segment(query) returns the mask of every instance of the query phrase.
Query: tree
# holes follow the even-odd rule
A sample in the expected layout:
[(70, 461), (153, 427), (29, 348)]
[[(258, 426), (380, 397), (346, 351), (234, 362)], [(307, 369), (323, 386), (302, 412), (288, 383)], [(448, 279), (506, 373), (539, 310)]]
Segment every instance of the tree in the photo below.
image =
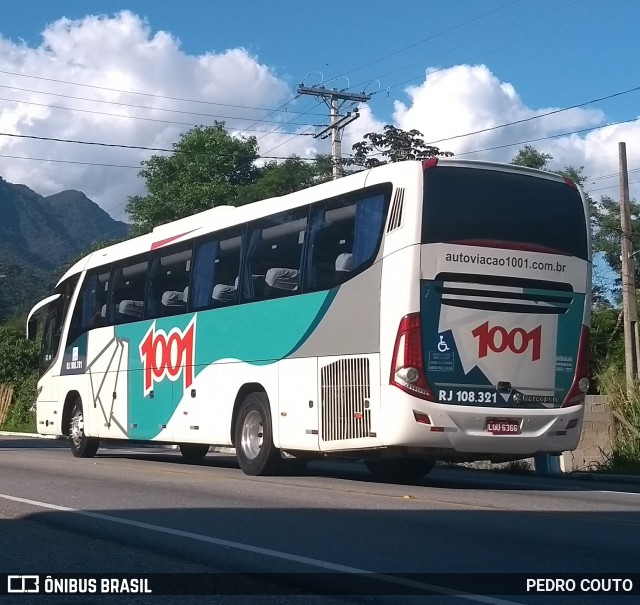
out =
[(332, 175), (331, 157), (324, 155), (318, 155), (314, 160), (305, 161), (295, 156), (289, 158), (283, 162), (279, 163), (275, 161), (269, 162), (260, 168), (257, 180), (251, 185), (243, 189), (240, 193), (240, 203), (246, 203), (284, 195), (330, 180)]
[[(619, 203), (608, 196), (602, 196), (597, 208), (592, 217), (596, 227), (594, 234), (594, 248), (602, 253), (607, 263), (617, 275), (621, 275), (621, 240), (620, 207)], [(635, 200), (630, 200), (631, 226), (631, 241), (634, 252), (635, 261), (635, 277), (636, 285), (640, 285), (640, 264), (637, 253), (640, 249), (640, 204)], [(619, 278), (617, 284), (618, 288), (622, 285)]]
[(540, 152), (530, 145), (525, 145), (510, 162), (511, 164), (528, 167), (541, 170), (547, 169), (548, 163), (554, 158), (549, 154)]
[(134, 223), (134, 234), (146, 233), (156, 226), (220, 205), (237, 205), (241, 197), (241, 190), (255, 182), (259, 172), (254, 163), (259, 158), (256, 137), (238, 138), (230, 136), (222, 122), (216, 122), (211, 126), (198, 126), (183, 134), (179, 142), (173, 145), (174, 151), (171, 155), (163, 156), (155, 155), (141, 163), (144, 167), (138, 175), (146, 181), (147, 194), (143, 196), (133, 196), (129, 198), (127, 213)]
[(424, 142), (422, 133), (417, 130), (404, 131), (391, 125), (385, 125), (382, 133), (371, 132), (364, 135), (364, 140), (353, 145), (354, 156), (344, 161), (348, 165), (360, 166), (366, 168), (370, 168), (391, 162), (397, 162), (405, 160), (421, 160), (441, 156), (453, 156), (452, 152), (442, 151), (437, 147), (428, 145)]

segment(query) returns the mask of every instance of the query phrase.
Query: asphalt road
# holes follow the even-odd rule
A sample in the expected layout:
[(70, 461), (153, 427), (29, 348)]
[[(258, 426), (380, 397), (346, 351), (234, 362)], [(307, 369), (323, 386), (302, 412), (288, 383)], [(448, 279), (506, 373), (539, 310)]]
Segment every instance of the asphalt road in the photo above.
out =
[[(244, 577), (258, 596), (190, 596), (126, 595), (114, 596), (20, 595), (0, 596), (0, 603), (125, 603), (239, 603), (487, 603), (494, 605), (521, 603), (638, 603), (640, 597), (598, 594), (593, 596), (505, 594), (501, 587), (508, 573), (545, 574), (577, 573), (592, 579), (611, 572), (621, 578), (640, 571), (640, 486), (438, 468), (420, 483), (406, 484), (376, 483), (359, 462), (312, 462), (303, 475), (259, 478), (243, 476), (232, 456), (210, 453), (200, 465), (185, 464), (177, 451), (169, 449), (114, 447), (100, 449), (95, 459), (73, 459), (65, 441), (0, 436), (0, 573), (25, 574), (91, 573), (256, 573), (269, 575)], [(304, 573), (321, 587), (343, 580), (346, 571), (356, 587), (366, 571), (387, 574), (435, 574), (403, 580), (380, 578), (382, 596), (303, 596), (288, 594), (296, 584), (291, 573)], [(451, 573), (480, 574), (495, 590), (471, 590), (469, 594), (450, 596), (446, 590)], [(432, 591), (432, 596), (398, 596), (406, 587)]]

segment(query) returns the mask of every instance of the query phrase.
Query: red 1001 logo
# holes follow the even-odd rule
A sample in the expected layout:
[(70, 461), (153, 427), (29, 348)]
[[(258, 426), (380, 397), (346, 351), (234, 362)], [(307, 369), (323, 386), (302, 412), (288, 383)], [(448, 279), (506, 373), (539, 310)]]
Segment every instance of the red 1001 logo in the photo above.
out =
[(139, 346), (140, 355), (143, 367), (145, 398), (153, 389), (153, 384), (167, 378), (172, 381), (177, 381), (183, 372), (184, 389), (189, 388), (193, 382), (194, 376), (195, 315), (184, 331), (174, 328), (167, 334), (163, 329), (156, 330), (154, 321)]
[(517, 327), (510, 331), (500, 326), (495, 326), (489, 329), (489, 323), (487, 322), (472, 330), (472, 335), (477, 338), (479, 342), (478, 351), (479, 358), (487, 357), (489, 351), (496, 353), (502, 353), (507, 349), (516, 354), (520, 354), (525, 353), (531, 345), (531, 357), (532, 361), (536, 361), (540, 359), (541, 353), (541, 338), (542, 326), (538, 326), (529, 332), (526, 332), (523, 328)]

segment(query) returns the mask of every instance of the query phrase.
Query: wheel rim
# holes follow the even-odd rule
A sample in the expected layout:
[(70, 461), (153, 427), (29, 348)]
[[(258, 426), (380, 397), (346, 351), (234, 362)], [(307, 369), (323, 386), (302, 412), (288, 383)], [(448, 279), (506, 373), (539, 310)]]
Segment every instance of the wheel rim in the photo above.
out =
[(250, 459), (255, 459), (260, 452), (263, 442), (263, 430), (264, 430), (262, 418), (259, 412), (252, 410), (246, 416), (243, 424), (242, 431), (241, 441), (240, 445), (245, 456)]
[(81, 407), (80, 409), (76, 409), (74, 414), (71, 419), (70, 428), (70, 437), (75, 447), (79, 447), (81, 443), (82, 439), (84, 435), (84, 422), (83, 415)]

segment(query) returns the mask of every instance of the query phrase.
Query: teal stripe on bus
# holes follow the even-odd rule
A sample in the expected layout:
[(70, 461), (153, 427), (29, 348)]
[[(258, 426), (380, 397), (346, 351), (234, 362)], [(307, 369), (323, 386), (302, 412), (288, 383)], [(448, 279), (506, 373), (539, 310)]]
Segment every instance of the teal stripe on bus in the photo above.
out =
[(140, 346), (155, 321), (155, 334), (163, 330), (166, 336), (175, 328), (184, 333), (195, 314), (195, 343), (193, 359), (195, 378), (206, 367), (222, 359), (237, 360), (255, 365), (272, 364), (291, 355), (308, 339), (327, 312), (339, 289), (332, 290), (258, 302), (207, 311), (116, 326), (116, 339), (129, 342), (128, 367), (128, 436), (133, 439), (149, 440), (155, 438), (170, 421), (185, 391), (184, 369), (175, 381), (165, 377), (153, 383), (153, 397), (145, 395), (144, 372)]

